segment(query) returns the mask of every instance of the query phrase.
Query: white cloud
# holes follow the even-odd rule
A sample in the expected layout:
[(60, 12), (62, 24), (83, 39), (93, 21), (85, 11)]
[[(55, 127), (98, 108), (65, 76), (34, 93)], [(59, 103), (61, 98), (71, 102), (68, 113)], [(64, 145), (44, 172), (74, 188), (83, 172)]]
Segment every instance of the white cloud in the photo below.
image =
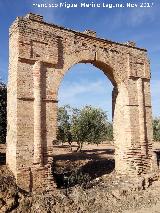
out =
[(157, 80), (153, 79), (155, 80), (151, 80), (151, 92), (153, 97), (157, 97), (158, 99), (158, 94), (160, 97), (160, 80)]
[[(145, 23), (146, 22), (153, 22), (156, 18), (156, 17), (159, 13), (159, 12), (156, 7), (151, 7), (153, 8), (134, 8), (125, 10), (123, 9), (118, 11), (114, 14), (113, 14), (111, 18), (112, 18), (112, 23), (113, 24), (109, 25), (109, 30), (116, 30), (120, 28), (125, 26), (130, 27), (136, 27)], [(110, 23), (110, 20), (106, 19), (104, 19), (103, 23), (106, 24)]]
[(77, 83), (72, 83), (69, 81), (62, 85), (59, 90), (59, 96), (58, 94), (59, 104), (61, 106), (67, 104), (71, 105), (72, 107), (76, 107), (80, 108), (86, 105), (92, 105), (92, 106), (101, 108), (105, 111), (107, 111), (108, 116), (110, 121), (111, 120), (112, 112), (112, 97), (111, 99), (112, 93), (112, 86), (105, 80), (99, 80), (90, 82), (85, 80), (86, 81), (75, 82)]
[[(56, 18), (56, 8), (52, 9), (54, 8), (45, 8), (41, 7), (33, 6), (33, 2), (31, 8), (33, 13), (39, 14), (43, 16), (45, 21), (50, 22), (50, 23), (55, 22)], [(40, 4), (47, 3), (45, 4), (51, 3), (51, 1), (47, 1), (47, 0), (43, 2), (40, 2)], [(53, 4), (53, 1), (52, 2)]]
[(0, 54), (1, 58), (0, 56), (0, 79), (5, 82), (7, 82), (7, 79), (8, 75), (7, 77), (8, 69), (8, 64), (3, 61), (5, 61), (4, 56)]
[(160, 116), (160, 112), (159, 108), (160, 104), (160, 80), (152, 80), (151, 83), (151, 93), (152, 101), (153, 115), (156, 116)]
[(138, 8), (131, 10), (129, 14), (128, 13), (127, 23), (132, 25), (133, 26), (139, 25), (141, 24), (145, 21), (154, 21), (156, 13), (156, 9), (154, 8)]
[(68, 82), (64, 85), (63, 84), (59, 90), (59, 95), (60, 99), (66, 100), (71, 99), (77, 98), (77, 95), (80, 95), (88, 93), (93, 93), (97, 94), (104, 93), (105, 91), (104, 81), (99, 80), (95, 82), (82, 81), (78, 83), (74, 83)]
[[(108, 84), (104, 81), (103, 80), (99, 80), (95, 82), (82, 81), (78, 83), (72, 83), (68, 81), (68, 82), (62, 85), (59, 91), (59, 96), (60, 105), (70, 104), (71, 106), (80, 107), (81, 107), (87, 104), (90, 104), (94, 106), (99, 107), (107, 111), (108, 111), (109, 118), (111, 121), (111, 116), (112, 100), (111, 96), (112, 86)], [(152, 80), (151, 83), (151, 94), (152, 100), (153, 116), (159, 116), (160, 114), (159, 108), (160, 104), (160, 80)]]

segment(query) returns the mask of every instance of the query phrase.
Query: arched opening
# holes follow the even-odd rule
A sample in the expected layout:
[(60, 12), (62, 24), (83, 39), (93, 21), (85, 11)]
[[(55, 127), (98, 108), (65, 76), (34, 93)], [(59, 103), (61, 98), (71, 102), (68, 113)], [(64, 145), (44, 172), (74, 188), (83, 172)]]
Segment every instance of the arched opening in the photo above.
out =
[[(59, 87), (58, 96), (58, 105), (59, 109), (66, 105), (71, 106), (67, 110), (70, 116), (72, 117), (72, 108), (84, 109), (85, 105), (95, 108), (100, 109), (106, 113), (107, 117), (106, 122), (108, 122), (108, 127), (109, 131), (113, 131), (112, 114), (112, 102), (113, 104), (112, 96), (113, 86), (115, 86), (115, 82), (111, 70), (106, 66), (102, 63), (98, 62), (86, 63), (83, 61), (75, 65), (70, 68), (64, 76)], [(57, 187), (61, 187), (72, 186), (76, 184), (85, 184), (92, 179), (98, 178), (103, 175), (111, 173), (114, 169), (115, 164), (114, 159), (114, 153), (113, 138), (107, 138), (108, 135), (106, 135), (106, 140), (100, 142), (98, 145), (92, 142), (84, 143), (81, 152), (77, 152), (77, 145), (76, 141), (72, 141), (72, 151), (70, 148), (69, 143), (62, 141), (57, 137), (57, 142), (54, 146), (54, 159), (53, 172), (55, 179), (57, 183)], [(108, 68), (107, 73), (104, 71)]]

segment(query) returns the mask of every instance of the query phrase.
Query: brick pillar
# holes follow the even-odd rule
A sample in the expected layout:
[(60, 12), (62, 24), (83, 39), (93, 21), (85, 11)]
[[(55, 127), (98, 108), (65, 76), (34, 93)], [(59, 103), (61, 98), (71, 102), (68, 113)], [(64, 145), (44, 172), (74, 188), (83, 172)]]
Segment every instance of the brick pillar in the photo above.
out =
[(113, 123), (113, 130), (115, 149), (115, 167), (116, 173), (121, 175), (124, 174), (130, 174), (131, 172), (128, 156), (129, 149), (131, 145), (131, 135), (130, 116), (130, 107), (128, 104), (128, 92), (126, 87), (124, 83), (117, 85), (117, 89), (115, 89), (115, 96), (116, 98), (114, 102), (115, 105)]
[(146, 138), (145, 121), (145, 111), (144, 94), (144, 89), (143, 82), (142, 78), (139, 78), (137, 81), (137, 87), (138, 97), (139, 113), (139, 125), (140, 141), (142, 155), (146, 156), (147, 152), (146, 142)]
[(38, 61), (36, 61), (33, 67), (33, 72), (34, 90), (34, 164), (42, 165), (43, 163), (42, 145), (42, 127), (41, 114), (42, 108), (41, 104), (42, 100), (41, 93), (41, 76), (42, 66), (42, 62)]
[(118, 94), (118, 90), (116, 86), (115, 86), (112, 91), (112, 121), (114, 118), (114, 113), (115, 109), (116, 99)]

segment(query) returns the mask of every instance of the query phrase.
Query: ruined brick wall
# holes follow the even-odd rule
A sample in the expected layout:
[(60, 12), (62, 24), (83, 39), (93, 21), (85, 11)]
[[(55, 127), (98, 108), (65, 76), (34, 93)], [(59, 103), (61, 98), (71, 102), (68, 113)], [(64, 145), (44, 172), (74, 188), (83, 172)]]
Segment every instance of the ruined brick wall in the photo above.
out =
[(9, 51), (10, 54), (9, 59), (9, 74), (8, 78), (7, 95), (7, 142), (6, 156), (6, 160), (8, 163), (11, 170), (16, 174), (17, 169), (16, 166), (16, 159), (17, 133), (17, 78), (18, 58), (18, 32), (15, 31), (11, 38), (10, 36)]
[(152, 169), (152, 134), (150, 88), (150, 70), (146, 49), (137, 48), (133, 42), (129, 42), (124, 44), (98, 38), (96, 38), (96, 33), (88, 30), (83, 33), (76, 32), (68, 29), (44, 22), (42, 16), (31, 14), (24, 17), (17, 18), (10, 28), (10, 62), (8, 92), (8, 122), (7, 145), (7, 163), (17, 178), (21, 176), (21, 170), (29, 171), (26, 169), (35, 167), (46, 168), (54, 154), (52, 144), (56, 140), (57, 118), (57, 101), (58, 91), (61, 81), (66, 73), (74, 64), (81, 63), (91, 63), (106, 74), (114, 86), (113, 95), (113, 108), (114, 136), (116, 152), (115, 156), (116, 170), (118, 174), (128, 174), (134, 176), (146, 173)]

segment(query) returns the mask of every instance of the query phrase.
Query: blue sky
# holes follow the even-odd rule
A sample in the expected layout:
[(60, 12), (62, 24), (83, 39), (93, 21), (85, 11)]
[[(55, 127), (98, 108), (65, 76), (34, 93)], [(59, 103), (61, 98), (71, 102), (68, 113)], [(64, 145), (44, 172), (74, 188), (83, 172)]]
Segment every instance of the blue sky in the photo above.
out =
[[(23, 16), (30, 12), (37, 13), (43, 15), (46, 21), (79, 31), (83, 31), (89, 29), (96, 31), (98, 37), (109, 39), (120, 42), (125, 42), (129, 40), (134, 40), (139, 47), (144, 47), (148, 50), (148, 54), (150, 59), (152, 76), (151, 85), (153, 112), (153, 116), (159, 116), (160, 96), (160, 91), (159, 87), (160, 83), (160, 9), (160, 0), (143, 0), (142, 2), (146, 2), (153, 3), (153, 6), (149, 8), (142, 8), (138, 7), (130, 8), (114, 8), (110, 9), (106, 8), (69, 8), (71, 9), (63, 8), (40, 8), (33, 6), (33, 3), (65, 3), (63, 2), (72, 3), (92, 3), (90, 2), (99, 3), (122, 3), (126, 6), (126, 3), (139, 3), (141, 1), (127, 0), (118, 1), (114, 0), (109, 1), (107, 0), (95, 0), (97, 1), (83, 0), (80, 1), (76, 0), (65, 1), (56, 0), (0, 0), (0, 78), (7, 83), (8, 57), (8, 28), (17, 16)], [(66, 74), (59, 90), (59, 104), (70, 104), (73, 106), (80, 107), (84, 105), (89, 104), (103, 108), (106, 112), (107, 110), (111, 120), (111, 98), (112, 86), (110, 82), (101, 71), (88, 64), (79, 64), (72, 67), (68, 73)]]

